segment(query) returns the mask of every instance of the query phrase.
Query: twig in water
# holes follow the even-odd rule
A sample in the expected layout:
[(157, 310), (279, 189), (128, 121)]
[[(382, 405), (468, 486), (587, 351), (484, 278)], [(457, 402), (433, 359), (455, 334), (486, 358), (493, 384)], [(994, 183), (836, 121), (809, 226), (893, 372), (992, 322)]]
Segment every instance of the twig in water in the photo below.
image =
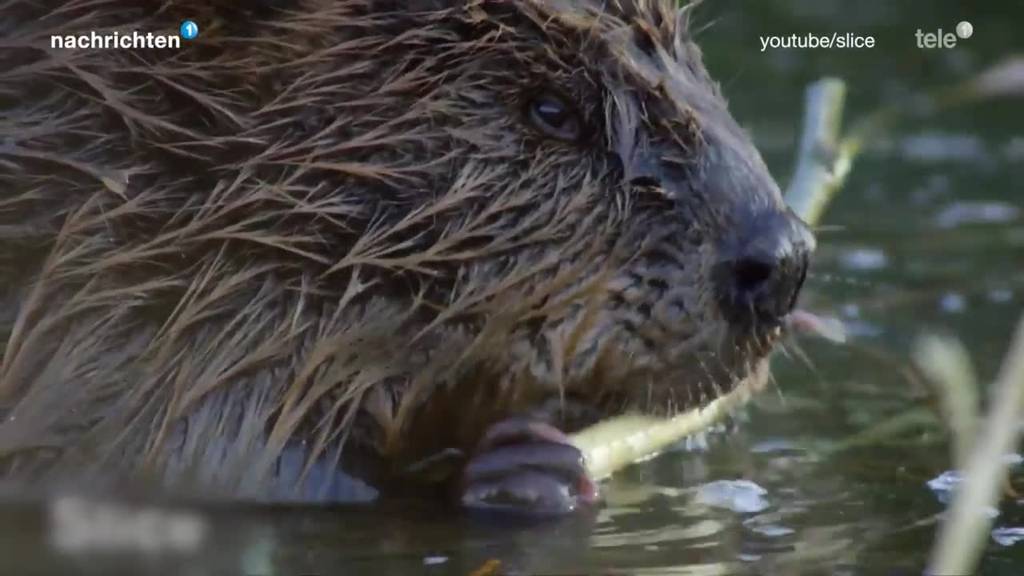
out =
[(1000, 489), (1007, 471), (1003, 455), (1013, 450), (1019, 441), (1021, 434), (1020, 418), (1024, 410), (1024, 316), (1019, 322), (999, 375), (993, 386), (989, 413), (979, 434), (972, 453), (968, 457), (963, 479), (957, 490), (947, 516), (943, 521), (932, 551), (927, 573), (937, 575), (973, 573), (984, 547), (993, 520), (985, 511), (999, 503)]

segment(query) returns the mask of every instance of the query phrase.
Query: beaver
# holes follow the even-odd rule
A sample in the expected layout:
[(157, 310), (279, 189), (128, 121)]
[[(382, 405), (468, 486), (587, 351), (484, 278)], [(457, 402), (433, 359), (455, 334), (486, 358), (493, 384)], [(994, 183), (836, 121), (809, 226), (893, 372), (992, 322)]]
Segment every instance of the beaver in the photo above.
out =
[[(607, 416), (628, 411), (668, 414), (701, 405), (745, 382), (764, 382), (768, 356), (803, 284), (814, 242), (812, 232), (788, 208), (753, 143), (732, 117), (690, 34), (689, 8), (668, 0), (289, 0), (262, 2), (71, 0), (59, 4), (7, 2), (0, 60), (0, 264), (6, 315), (0, 385), (0, 473), (17, 487), (136, 481), (240, 499), (334, 501), (347, 499), (344, 482), (362, 483), (377, 495), (419, 493), (448, 497), (465, 506), (561, 513), (594, 501), (598, 496), (566, 434)], [(185, 18), (198, 24), (198, 36), (164, 47), (58, 47), (53, 36), (175, 34)]]

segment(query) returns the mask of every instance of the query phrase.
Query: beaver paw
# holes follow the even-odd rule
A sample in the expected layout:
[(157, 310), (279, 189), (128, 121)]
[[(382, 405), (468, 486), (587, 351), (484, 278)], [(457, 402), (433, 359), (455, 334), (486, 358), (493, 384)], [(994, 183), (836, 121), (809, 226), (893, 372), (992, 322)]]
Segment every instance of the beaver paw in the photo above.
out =
[(534, 516), (551, 516), (567, 514), (581, 505), (593, 504), (598, 498), (597, 486), (587, 475), (582, 454), (560, 430), (546, 423), (522, 418), (512, 418), (493, 425), (481, 441), (476, 454), (469, 462), (463, 472), (461, 500), (462, 505), (474, 510), (504, 512)]

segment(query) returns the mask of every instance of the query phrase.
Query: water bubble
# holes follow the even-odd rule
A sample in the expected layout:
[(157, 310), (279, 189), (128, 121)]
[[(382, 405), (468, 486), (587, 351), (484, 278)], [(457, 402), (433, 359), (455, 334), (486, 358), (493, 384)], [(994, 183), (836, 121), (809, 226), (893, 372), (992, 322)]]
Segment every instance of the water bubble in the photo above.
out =
[(794, 529), (779, 525), (773, 524), (765, 524), (767, 525), (755, 526), (751, 526), (751, 530), (762, 535), (773, 538), (790, 535), (794, 533)]
[(932, 131), (907, 136), (901, 139), (899, 143), (900, 151), (904, 157), (915, 162), (943, 164), (977, 162), (985, 160), (990, 157), (985, 142), (975, 135), (938, 132)]
[(937, 227), (947, 229), (965, 225), (995, 224), (1010, 223), (1021, 217), (1021, 209), (1013, 204), (1001, 201), (957, 201), (948, 205), (935, 216), (934, 222)]
[(959, 38), (964, 39), (970, 38), (973, 34), (973, 26), (970, 22), (966, 21), (962, 21), (957, 24), (955, 29), (956, 33)]
[(859, 271), (876, 270), (882, 269), (886, 267), (888, 263), (888, 259), (886, 253), (881, 249), (869, 247), (858, 247), (846, 250), (841, 253), (839, 257), (839, 262), (840, 266), (846, 269)]
[(702, 485), (697, 492), (697, 501), (708, 506), (726, 508), (739, 513), (753, 513), (765, 510), (770, 505), (766, 497), (767, 491), (755, 483), (747, 480), (721, 480)]
[(943, 296), (940, 301), (940, 308), (947, 313), (959, 313), (964, 311), (966, 307), (966, 299), (962, 294), (951, 292), (944, 295)]
[(962, 480), (962, 476), (960, 472), (956, 470), (950, 470), (944, 472), (937, 477), (927, 481), (927, 485), (936, 495), (941, 502), (948, 503), (952, 493), (960, 484)]
[(1023, 540), (1024, 542), (1024, 528), (1018, 527), (1003, 527), (992, 530), (991, 535), (995, 542), (1002, 546), (1012, 546)]
[(184, 20), (180, 26), (180, 36), (187, 40), (191, 40), (197, 37), (199, 29), (197, 24), (192, 20)]

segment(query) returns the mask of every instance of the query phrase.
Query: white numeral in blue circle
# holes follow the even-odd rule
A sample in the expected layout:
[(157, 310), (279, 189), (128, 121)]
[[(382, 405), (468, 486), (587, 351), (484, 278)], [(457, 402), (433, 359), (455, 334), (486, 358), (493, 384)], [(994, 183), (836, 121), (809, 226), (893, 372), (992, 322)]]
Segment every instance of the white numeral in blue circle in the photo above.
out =
[(180, 29), (180, 33), (181, 37), (187, 40), (194, 39), (198, 34), (198, 25), (194, 21), (190, 20), (186, 20), (182, 22)]

